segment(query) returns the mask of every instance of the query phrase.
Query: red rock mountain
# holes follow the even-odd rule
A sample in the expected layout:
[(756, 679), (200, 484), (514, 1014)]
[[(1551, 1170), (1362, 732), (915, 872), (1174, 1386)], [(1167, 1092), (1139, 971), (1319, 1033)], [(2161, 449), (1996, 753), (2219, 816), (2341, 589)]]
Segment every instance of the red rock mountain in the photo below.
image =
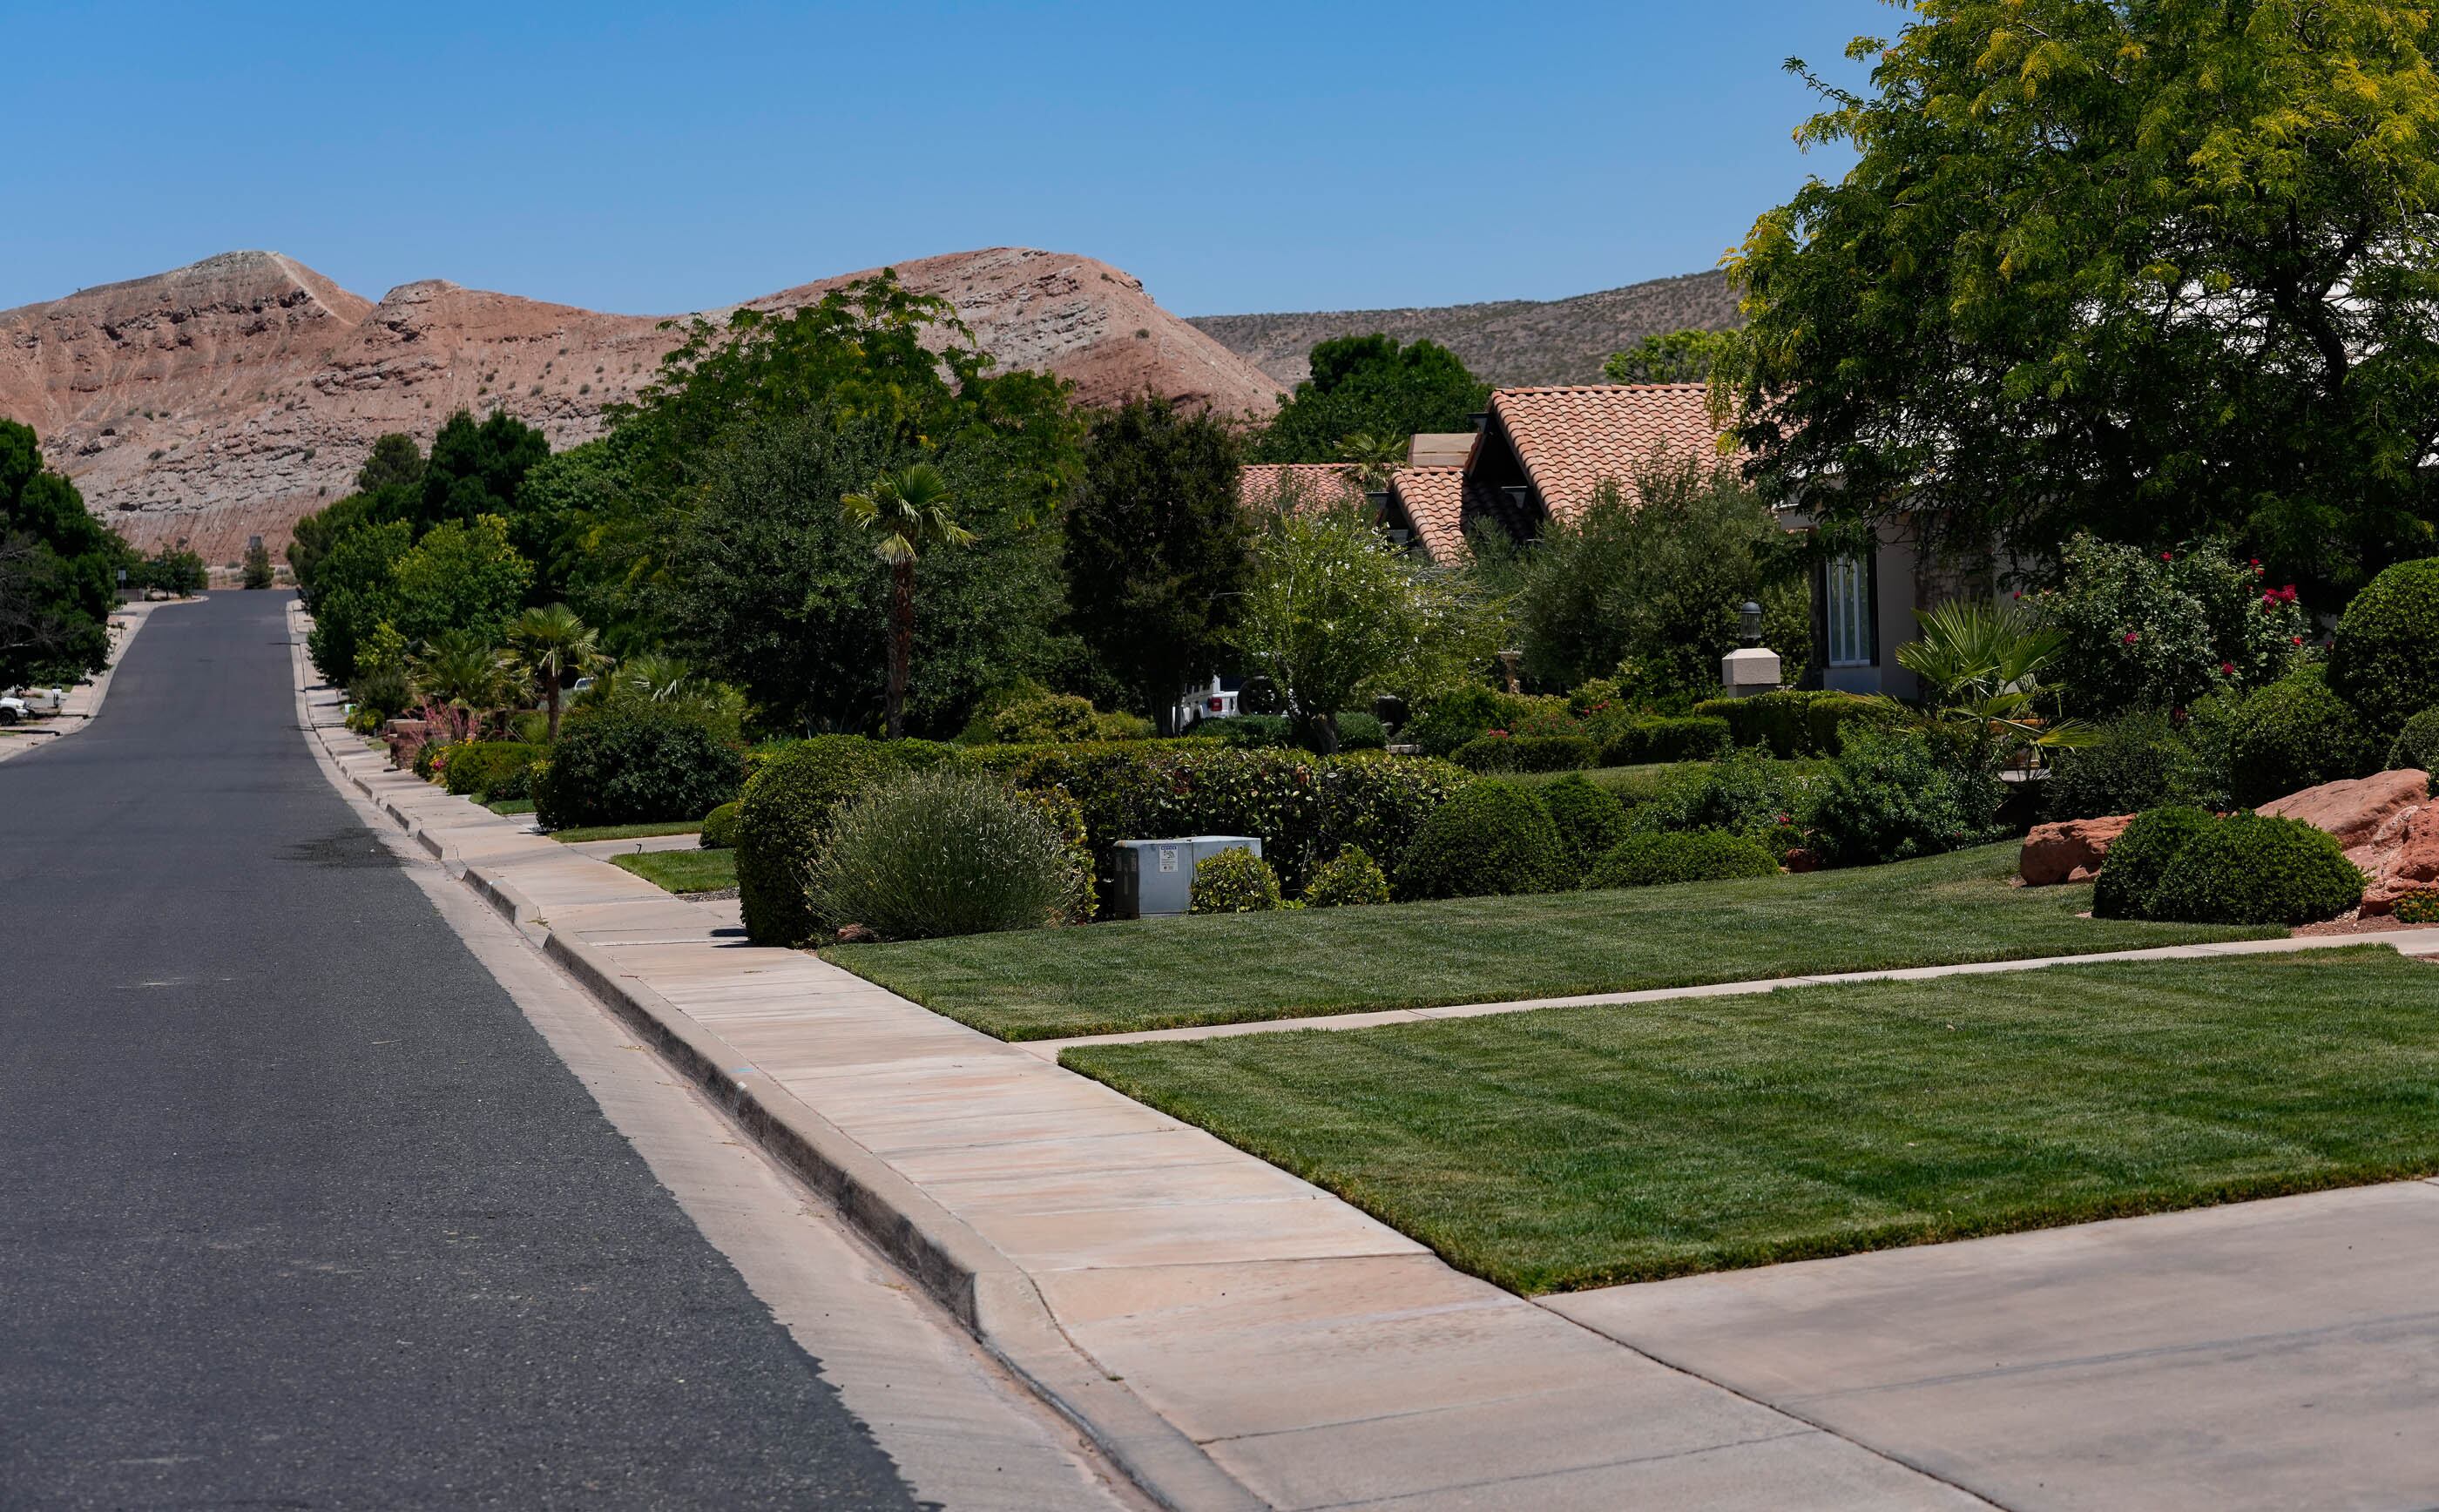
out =
[[(278, 253), (237, 251), (169, 272), (0, 312), (0, 414), (34, 426), (53, 465), (75, 479), (91, 507), (143, 549), (183, 540), (212, 562), (234, 562), (253, 533), (279, 551), (295, 518), (344, 493), (378, 435), (404, 431), (424, 443), (454, 410), (501, 408), (545, 431), (556, 450), (597, 436), (602, 407), (644, 383), (674, 339), (658, 317), (608, 314), (432, 281), (402, 285), (375, 304)], [(1043, 368), (1074, 381), (1082, 400), (1103, 402), (1148, 390), (1231, 413), (1269, 413), (1282, 386), (1257, 367), (1155, 304), (1136, 278), (1088, 257), (1001, 247), (897, 264), (907, 287), (949, 298), (1003, 368)], [(760, 310), (794, 308), (860, 275), (844, 275), (749, 301)]]

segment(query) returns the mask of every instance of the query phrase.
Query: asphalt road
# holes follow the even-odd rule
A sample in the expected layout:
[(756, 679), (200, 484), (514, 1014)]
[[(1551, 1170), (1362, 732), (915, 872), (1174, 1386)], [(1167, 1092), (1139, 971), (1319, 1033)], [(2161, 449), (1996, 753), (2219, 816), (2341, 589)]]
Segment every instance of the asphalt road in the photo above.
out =
[(158, 613), (132, 648), (93, 726), (0, 770), (0, 1507), (911, 1507), (897, 1469), (719, 1252), (710, 1245), (316, 767), (296, 727), (283, 614), (287, 593), (231, 593)]

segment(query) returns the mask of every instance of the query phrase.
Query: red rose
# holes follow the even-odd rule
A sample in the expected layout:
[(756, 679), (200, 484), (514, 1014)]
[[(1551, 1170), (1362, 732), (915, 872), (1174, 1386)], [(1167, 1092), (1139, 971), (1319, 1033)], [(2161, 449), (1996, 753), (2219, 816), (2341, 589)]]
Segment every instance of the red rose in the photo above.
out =
[(2161, 560), (2164, 562), (2173, 560), (2173, 557), (2171, 553), (2163, 551), (2161, 555)]
[(2291, 637), (2292, 644), (2299, 646), (2305, 644), (2305, 637), (2298, 635)]
[(2125, 644), (2132, 645), (2138, 642), (2140, 636), (2137, 632), (2129, 631), (2123, 637)]
[(2234, 663), (2222, 663), (2220, 668), (2223, 676), (2234, 676), (2236, 670)]

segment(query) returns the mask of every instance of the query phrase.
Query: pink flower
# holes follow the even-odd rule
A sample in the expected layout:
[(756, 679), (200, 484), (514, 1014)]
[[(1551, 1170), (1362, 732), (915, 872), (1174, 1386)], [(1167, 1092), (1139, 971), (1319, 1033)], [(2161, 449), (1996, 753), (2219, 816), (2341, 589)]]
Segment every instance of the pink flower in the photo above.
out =
[(2234, 664), (2223, 662), (2219, 667), (2223, 676), (2234, 676), (2236, 669)]
[(2123, 638), (2125, 644), (2131, 645), (2137, 643), (2140, 637), (2137, 632), (2129, 631), (2126, 632)]
[(2299, 635), (2291, 637), (2292, 644), (2299, 646), (2305, 644), (2305, 637)]
[(2164, 551), (2160, 554), (2160, 559), (2164, 562), (2173, 560), (2172, 553)]

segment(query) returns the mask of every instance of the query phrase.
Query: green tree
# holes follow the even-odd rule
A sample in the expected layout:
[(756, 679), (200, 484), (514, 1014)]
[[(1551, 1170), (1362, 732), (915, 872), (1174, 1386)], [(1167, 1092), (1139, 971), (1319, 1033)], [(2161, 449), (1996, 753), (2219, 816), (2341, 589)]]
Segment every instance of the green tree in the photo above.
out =
[(1526, 672), (1543, 685), (1568, 688), (1596, 677), (1618, 677), (1636, 698), (1661, 703), (1717, 692), (1720, 659), (1739, 644), (1739, 607), (1750, 598), (1764, 601), (1766, 638), (1790, 665), (1801, 667), (1808, 651), (1808, 609), (1789, 539), (1756, 493), (1716, 458), (1663, 455), (1638, 471), (1629, 488), (1605, 481), (1580, 514), (1552, 523), (1514, 565), (1518, 624)]
[(1132, 706), (1151, 712), (1169, 734), (1179, 695), (1220, 668), (1238, 597), (1250, 580), (1253, 527), (1239, 503), (1240, 451), (1235, 429), (1205, 411), (1186, 414), (1163, 398), (1132, 400), (1097, 419), (1085, 444), (1082, 479), (1064, 517), (1064, 558), (1069, 622), (1124, 685)]
[(1707, 382), (1720, 352), (1736, 340), (1736, 332), (1688, 329), (1662, 334), (1646, 335), (1633, 347), (1611, 354), (1603, 365), (1604, 377), (1611, 383), (1668, 383)]
[(875, 537), (874, 556), (889, 569), (891, 580), (889, 656), (885, 715), (887, 738), (902, 738), (904, 701), (910, 674), (915, 627), (915, 576), (918, 558), (932, 551), (971, 544), (976, 538), (951, 514), (951, 489), (945, 475), (927, 462), (880, 474), (864, 491), (842, 495), (841, 507), (849, 525)]
[(116, 570), (134, 560), (126, 543), (91, 514), (72, 482), (45, 467), (36, 432), (15, 421), (0, 420), (0, 687), (36, 679), (68, 681), (107, 665), (107, 616), (116, 600)]
[(308, 655), (328, 684), (348, 685), (357, 679), (359, 649), (393, 612), (393, 570), (413, 545), (412, 528), (404, 521), (364, 525), (332, 533), (327, 549), (312, 564), (313, 586), (308, 598), (315, 623), (307, 639)]
[(479, 630), (462, 629), (443, 631), (409, 659), (410, 676), (418, 695), (464, 709), (475, 716), (475, 729), (513, 697), (517, 667), (515, 658)]
[(200, 555), (180, 545), (164, 544), (130, 573), (130, 583), (140, 582), (142, 586), (184, 596), (203, 592), (208, 583), (208, 571)]
[(1853, 146), (1860, 159), (1838, 183), (1816, 180), (1760, 220), (1730, 264), (1750, 322), (1722, 363), (1760, 472), (1842, 514), (1907, 516), (1974, 551), (2000, 538), (2040, 551), (2079, 529), (2155, 547), (2216, 532), (2242, 537), (2286, 577), (2344, 589), (2388, 561), (2431, 550), (2439, 378), (2439, 89), (2429, 56), (2430, 11), (2391, 0), (1927, 0), (1895, 42), (1858, 38), (1848, 56), (1874, 63), (1872, 91), (1850, 94), (1803, 73), (1825, 102), (1798, 139)]
[(1358, 503), (1269, 510), (1255, 550), (1255, 573), (1232, 635), (1246, 672), (1267, 678), (1303, 743), (1323, 754), (1337, 749), (1336, 715), (1429, 652), (1433, 643), (1463, 617), (1463, 607), (1447, 578), (1389, 542)]
[(508, 523), (519, 519), (519, 492), (525, 474), (550, 454), (543, 433), (497, 409), (478, 424), (467, 409), (454, 412), (439, 428), (418, 483), (418, 510), (414, 520), (419, 531), (448, 520), (470, 525), (480, 515), (494, 515)]
[(509, 545), (506, 522), (496, 515), (482, 515), (470, 524), (449, 521), (436, 525), (396, 560), (391, 570), (386, 617), (411, 642), (430, 642), (454, 630), (473, 632), (497, 645), (518, 610), (532, 576), (531, 566)]
[(598, 631), (588, 626), (566, 605), (556, 603), (525, 610), (509, 628), (509, 640), (533, 685), (541, 691), (546, 710), (548, 739), (556, 743), (561, 726), (562, 687), (569, 681), (604, 666), (608, 660), (600, 646)]
[(1326, 462), (1340, 460), (1341, 447), (1355, 436), (1405, 438), (1417, 432), (1459, 432), (1470, 428), (1470, 416), (1487, 406), (1489, 390), (1452, 352), (1426, 339), (1404, 345), (1379, 333), (1323, 341), (1311, 349), (1311, 377), (1298, 384), (1254, 443), (1251, 459), (1263, 462)]
[(665, 628), (669, 649), (748, 692), (765, 722), (775, 727), (865, 734), (881, 726), (885, 701), (890, 574), (843, 515), (839, 499), (885, 472), (927, 460), (947, 477), (975, 545), (924, 562), (922, 614), (916, 631), (905, 719), (917, 733), (945, 737), (962, 728), (983, 692), (1042, 674), (1056, 647), (1046, 630), (1061, 611), (1057, 531), (1018, 522), (1030, 507), (1029, 489), (1004, 462), (1023, 441), (986, 434), (956, 438), (928, 455), (884, 419), (846, 420), (825, 408), (741, 428), (696, 467), (702, 478), (689, 507), (670, 524), (660, 567), (641, 581), (639, 600), (650, 622)]
[(275, 569), (267, 547), (257, 538), (250, 543), (243, 559), (243, 587), (250, 590), (267, 589), (273, 586), (275, 579)]
[(356, 490), (360, 493), (375, 493), (392, 486), (421, 487), (426, 464), (422, 452), (411, 435), (389, 433), (377, 437), (365, 462), (360, 467), (356, 479)]

